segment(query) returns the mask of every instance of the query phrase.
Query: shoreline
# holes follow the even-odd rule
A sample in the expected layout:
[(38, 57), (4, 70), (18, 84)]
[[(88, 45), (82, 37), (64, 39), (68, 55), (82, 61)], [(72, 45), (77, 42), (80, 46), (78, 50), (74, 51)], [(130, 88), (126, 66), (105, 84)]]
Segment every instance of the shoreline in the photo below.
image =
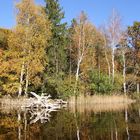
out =
[[(95, 95), (91, 96), (79, 96), (77, 97), (77, 101), (75, 104), (75, 97), (71, 97), (68, 101), (68, 106), (75, 106), (76, 103), (79, 106), (86, 106), (101, 105), (112, 106), (114, 103), (114, 105), (125, 104), (129, 104), (134, 103), (137, 101), (135, 100), (134, 100), (126, 96), (120, 95)], [(32, 104), (35, 100), (35, 98), (27, 98), (23, 97), (19, 98), (15, 98), (3, 97), (4, 98), (0, 98), (0, 108), (18, 109), (20, 109), (24, 107), (24, 106), (28, 106), (29, 103), (30, 105), (32, 101)], [(50, 101), (53, 102), (53, 101), (54, 100)]]
[[(77, 99), (77, 104), (108, 104), (112, 103), (112, 104), (116, 103), (114, 104), (121, 103), (133, 103), (137, 101), (133, 99), (132, 99), (127, 96), (123, 95), (91, 95), (93, 96), (87, 95), (88, 96), (80, 95), (82, 96), (78, 96)], [(71, 104), (75, 103), (75, 98), (74, 96), (69, 99), (69, 103)]]

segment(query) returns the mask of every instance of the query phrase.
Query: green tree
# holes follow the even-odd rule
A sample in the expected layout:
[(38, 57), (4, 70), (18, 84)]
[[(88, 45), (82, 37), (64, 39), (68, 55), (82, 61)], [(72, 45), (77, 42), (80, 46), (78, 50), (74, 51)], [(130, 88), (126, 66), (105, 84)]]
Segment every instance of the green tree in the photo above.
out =
[(47, 47), (47, 54), (49, 62), (48, 64), (47, 71), (48, 72), (51, 74), (55, 74), (58, 75), (60, 73), (65, 71), (66, 69), (66, 65), (67, 61), (66, 56), (66, 43), (67, 41), (66, 34), (67, 36), (66, 31), (67, 31), (66, 27), (66, 23), (62, 23), (62, 21), (64, 17), (64, 13), (61, 8), (58, 0), (46, 0), (46, 6), (45, 10), (49, 20), (51, 21), (52, 25), (52, 30), (51, 28), (52, 34), (52, 35), (51, 39), (49, 43), (49, 47)]

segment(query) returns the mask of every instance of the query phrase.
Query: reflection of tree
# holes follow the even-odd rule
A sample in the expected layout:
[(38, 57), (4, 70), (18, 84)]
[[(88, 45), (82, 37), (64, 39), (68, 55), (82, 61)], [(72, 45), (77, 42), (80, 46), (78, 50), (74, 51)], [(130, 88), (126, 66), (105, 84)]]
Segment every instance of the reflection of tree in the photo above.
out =
[(31, 125), (27, 123), (28, 116), (28, 112), (24, 111), (26, 112), (16, 111), (12, 111), (7, 114), (8, 113), (0, 113), (0, 140), (26, 140), (30, 139), (33, 140), (37, 140), (39, 139), (38, 135), (39, 137), (40, 129), (40, 125), (38, 124)]
[(89, 116), (89, 114), (81, 114), (82, 118), (81, 116), (82, 122), (80, 126), (79, 125), (81, 133), (81, 137), (85, 137), (85, 139), (102, 139), (107, 140), (111, 139), (111, 137), (115, 139), (116, 138), (120, 139), (121, 134), (125, 132), (125, 124), (123, 114), (118, 112), (114, 113), (111, 112), (101, 113), (96, 114), (92, 112)]
[(53, 114), (54, 118), (52, 118), (50, 122), (46, 125), (43, 126), (42, 130), (43, 130), (42, 134), (44, 138), (44, 139), (49, 140), (54, 140), (59, 139), (64, 140), (68, 139), (73, 140), (77, 140), (76, 127), (74, 118), (74, 114), (67, 111), (67, 110), (63, 110), (59, 112), (56, 112)]
[(78, 123), (78, 116), (77, 105), (75, 105), (75, 107), (74, 117), (76, 128), (77, 136), (77, 140), (80, 140), (80, 131)]
[[(51, 112), (51, 121), (46, 123), (41, 124), (40, 121), (42, 120), (35, 121), (36, 123), (31, 124), (30, 119), (31, 115), (29, 111), (30, 110), (18, 111), (17, 112), (13, 111), (11, 113), (5, 114), (7, 113), (0, 113), (0, 140), (19, 140), (17, 139), (26, 140), (54, 140), (58, 139), (63, 140), (69, 139), (67, 140), (77, 140), (77, 132), (81, 131), (80, 132), (78, 136), (80, 135), (80, 140), (117, 140), (115, 139), (122, 140), (126, 139), (128, 140), (132, 138), (133, 135), (134, 140), (138, 139), (138, 135), (135, 134), (139, 134), (140, 123), (138, 110), (140, 106), (135, 106), (134, 105), (133, 109), (126, 110), (119, 112), (98, 112), (98, 113), (86, 111), (86, 110), (82, 113), (78, 112), (78, 109), (75, 115), (74, 113), (73, 113), (66, 109), (61, 110), (58, 112)], [(34, 114), (38, 113), (39, 114), (44, 114), (45, 111), (41, 110), (34, 110)], [(37, 117), (37, 115), (33, 117), (31, 121)], [(18, 131), (18, 128), (20, 128), (20, 131)], [(115, 132), (116, 130), (117, 134)], [(39, 111), (40, 113), (37, 112)], [(78, 130), (77, 128), (78, 125)]]
[(128, 140), (132, 138), (133, 136), (133, 139), (139, 139), (140, 131), (139, 133), (140, 128), (140, 124), (139, 113), (140, 104), (132, 104), (131, 108), (128, 110), (126, 110), (127, 114), (126, 112), (127, 116), (126, 125), (126, 132), (127, 138)]
[(17, 133), (16, 129), (18, 126), (19, 125), (17, 121), (17, 117), (14, 111), (13, 111), (12, 115), (10, 114), (4, 113), (0, 113), (0, 140), (8, 140), (6, 139), (11, 140), (16, 140), (17, 138), (16, 132)]
[(18, 124), (19, 122), (18, 129), (18, 140), (21, 140), (21, 124), (20, 126), (21, 118), (21, 113), (22, 112), (18, 111)]
[(31, 119), (30, 124), (35, 123), (40, 120), (41, 123), (45, 123), (49, 121), (50, 121), (50, 116), (51, 118), (50, 112), (51, 114), (52, 110), (46, 109), (31, 109), (33, 110), (29, 110), (29, 111), (31, 115), (30, 119), (30, 121)]

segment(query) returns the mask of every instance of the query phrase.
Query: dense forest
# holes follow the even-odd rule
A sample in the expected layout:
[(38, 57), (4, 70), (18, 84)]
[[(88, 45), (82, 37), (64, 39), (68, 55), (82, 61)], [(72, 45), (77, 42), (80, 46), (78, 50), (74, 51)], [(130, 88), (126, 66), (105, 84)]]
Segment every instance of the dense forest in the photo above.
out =
[(37, 6), (34, 2), (34, 0), (20, 0), (22, 1), (16, 4), (16, 25), (12, 30), (0, 28), (0, 94), (1, 96), (10, 94), (12, 96), (18, 96), (25, 95), (27, 96), (30, 91), (34, 91), (38, 93), (49, 93), (52, 97), (67, 98), (73, 95), (84, 94), (84, 95), (103, 94), (123, 94), (132, 95), (140, 92), (140, 22), (134, 21), (133, 25), (126, 28), (123, 27), (122, 19), (116, 10), (113, 10), (105, 24), (97, 27), (89, 21), (88, 17), (84, 11), (81, 12), (78, 17), (72, 20), (70, 26), (66, 23), (62, 22), (64, 18), (64, 12), (58, 0), (46, 0), (46, 5), (42, 6)]

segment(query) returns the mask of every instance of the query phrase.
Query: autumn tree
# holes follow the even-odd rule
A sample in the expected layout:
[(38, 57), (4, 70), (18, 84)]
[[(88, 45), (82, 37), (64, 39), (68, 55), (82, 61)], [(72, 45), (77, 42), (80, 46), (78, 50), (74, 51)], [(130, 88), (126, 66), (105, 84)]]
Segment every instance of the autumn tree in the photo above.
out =
[(122, 26), (121, 23), (121, 19), (118, 13), (114, 10), (113, 10), (112, 14), (109, 20), (108, 31), (107, 30), (108, 34), (107, 37), (108, 35), (109, 46), (111, 47), (112, 51), (112, 84), (114, 83), (115, 69), (115, 51), (116, 47), (119, 43), (121, 38), (122, 28), (121, 30)]
[(126, 32), (124, 31), (122, 34), (120, 41), (118, 46), (117, 51), (118, 56), (120, 56), (120, 59), (119, 59), (121, 67), (122, 67), (120, 72), (122, 71), (123, 77), (123, 90), (126, 96), (127, 88), (127, 77), (126, 76), (128, 67), (129, 67), (127, 64), (127, 54), (129, 54), (128, 41), (127, 43), (128, 36)]
[(0, 29), (0, 67), (1, 65), (0, 74), (0, 86), (1, 84), (0, 92), (4, 93), (2, 92), (4, 92), (2, 86), (4, 84), (5, 80), (2, 69), (4, 62), (3, 56), (5, 51), (7, 51), (8, 47), (8, 37), (11, 31), (7, 29), (1, 28)]
[[(17, 90), (19, 90), (18, 94), (19, 96), (23, 93), (27, 94), (29, 85), (30, 86), (39, 86), (42, 82), (41, 76), (45, 68), (46, 62), (46, 54), (45, 50), (47, 46), (47, 42), (50, 37), (51, 34), (50, 29), (50, 23), (47, 18), (45, 14), (43, 9), (40, 7), (35, 5), (33, 0), (22, 0), (21, 2), (16, 5), (17, 11), (17, 24), (13, 31), (9, 37), (8, 42), (9, 48), (7, 52), (5, 52), (5, 56), (4, 56), (6, 60), (5, 62), (7, 65), (7, 69), (3, 70), (7, 79), (7, 81), (11, 81), (5, 84), (5, 90), (12, 92), (17, 92)], [(15, 90), (10, 90), (8, 89), (13, 89)]]
[(76, 95), (76, 90), (79, 77), (80, 66), (85, 54), (86, 49), (87, 45), (86, 47), (87, 42), (85, 42), (86, 39), (85, 34), (86, 36), (85, 31), (85, 27), (87, 23), (87, 18), (85, 14), (85, 13), (82, 12), (79, 17), (78, 21), (77, 22), (74, 26), (74, 31), (73, 38), (74, 46), (76, 47), (77, 53), (76, 57), (77, 61), (77, 65), (75, 77), (76, 77), (76, 79), (74, 92)]
[(134, 80), (137, 80), (135, 81), (137, 84), (137, 92), (139, 92), (139, 87), (140, 79), (139, 81), (140, 73), (140, 62), (139, 64), (140, 60), (140, 22), (134, 22), (134, 24), (133, 25), (128, 27), (127, 31), (128, 35), (128, 44), (130, 48), (134, 48), (132, 49), (131, 50), (132, 57), (131, 61), (133, 64), (133, 69), (134, 77), (138, 77)]
[(110, 60), (111, 56), (110, 58), (111, 54), (110, 51), (111, 53), (108, 41), (107, 33), (108, 31), (107, 32), (107, 27), (104, 25), (102, 25), (99, 30), (100, 30), (101, 35), (102, 33), (103, 41), (103, 47), (102, 45), (103, 49), (106, 62), (105, 64), (107, 64), (107, 71), (109, 79), (109, 81), (107, 82), (111, 83), (111, 60), (110, 62), (111, 58)]
[(78, 83), (79, 77), (79, 75), (81, 75), (83, 80), (88, 74), (88, 72), (94, 68), (96, 62), (95, 61), (95, 47), (98, 46), (99, 41), (100, 39), (100, 35), (96, 29), (94, 25), (93, 25), (89, 22), (85, 13), (83, 12), (82, 11), (79, 17), (76, 21), (73, 27), (73, 31), (72, 40), (73, 45), (72, 49), (76, 51), (73, 52), (74, 59), (76, 60), (76, 72), (75, 76), (76, 80), (75, 84), (75, 88), (74, 92), (76, 93), (76, 88)]

